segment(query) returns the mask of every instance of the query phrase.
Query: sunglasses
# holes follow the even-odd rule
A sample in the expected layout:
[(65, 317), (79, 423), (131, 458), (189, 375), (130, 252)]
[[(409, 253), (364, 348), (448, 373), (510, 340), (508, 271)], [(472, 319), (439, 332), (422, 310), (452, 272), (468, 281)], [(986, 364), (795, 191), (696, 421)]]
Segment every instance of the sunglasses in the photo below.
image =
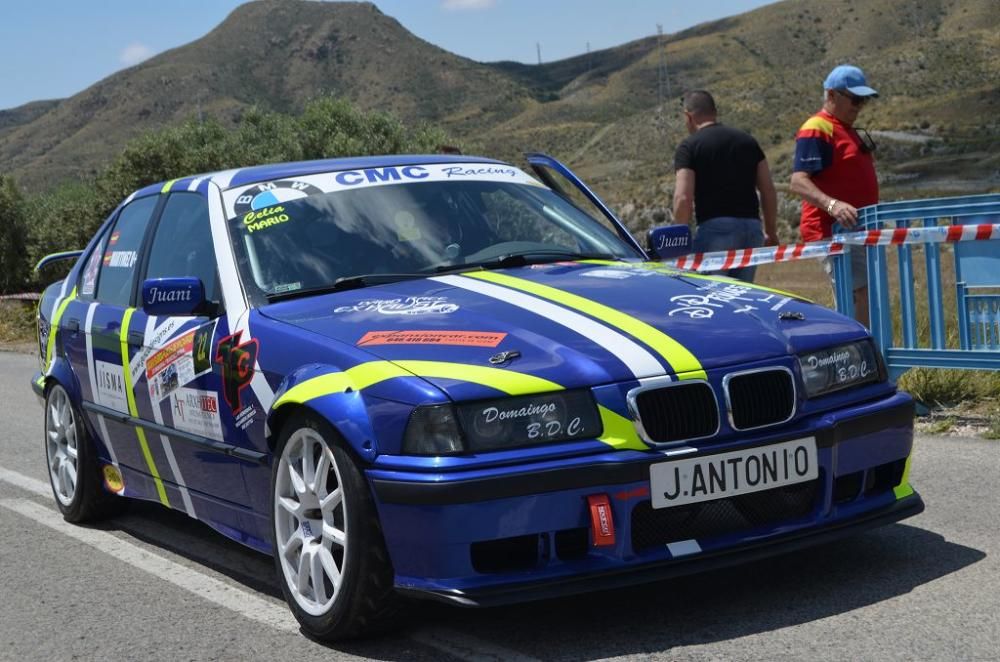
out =
[(853, 127), (861, 141), (860, 151), (863, 153), (867, 154), (876, 152), (877, 145), (867, 129), (859, 127)]
[(858, 96), (838, 90), (835, 90), (838, 94), (848, 99), (854, 107), (861, 107), (869, 101), (869, 97), (864, 97)]

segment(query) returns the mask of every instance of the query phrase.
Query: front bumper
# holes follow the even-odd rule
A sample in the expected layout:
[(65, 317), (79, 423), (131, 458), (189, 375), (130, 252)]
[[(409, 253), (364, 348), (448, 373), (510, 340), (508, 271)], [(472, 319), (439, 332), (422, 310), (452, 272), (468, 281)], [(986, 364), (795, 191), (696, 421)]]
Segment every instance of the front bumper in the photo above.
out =
[[(903, 519), (923, 511), (923, 503), (907, 482), (912, 443), (913, 402), (907, 395), (898, 394), (802, 420), (785, 428), (739, 439), (739, 449), (809, 436), (816, 437), (819, 477), (808, 485), (774, 496), (761, 492), (765, 499), (737, 497), (653, 511), (649, 505), (649, 466), (671, 459), (661, 451), (622, 451), (564, 461), (502, 467), (474, 473), (451, 472), (432, 475), (394, 471), (368, 470), (396, 574), (396, 589), (413, 596), (438, 599), (469, 606), (495, 605), (625, 585), (705, 570), (790, 551)], [(616, 535), (613, 545), (594, 547), (588, 496), (606, 496), (612, 512)], [(720, 452), (718, 446), (707, 446), (683, 458)]]

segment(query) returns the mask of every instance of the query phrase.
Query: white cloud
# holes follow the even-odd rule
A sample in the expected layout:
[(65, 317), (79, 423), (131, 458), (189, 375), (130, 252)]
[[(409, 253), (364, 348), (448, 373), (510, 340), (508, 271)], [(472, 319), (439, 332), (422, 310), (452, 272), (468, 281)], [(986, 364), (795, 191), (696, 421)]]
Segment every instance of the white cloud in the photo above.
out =
[(151, 57), (154, 53), (150, 47), (138, 42), (134, 42), (126, 47), (119, 55), (120, 62), (128, 67), (139, 63)]
[(496, 0), (441, 0), (441, 8), (448, 11), (484, 10), (493, 8), (496, 4)]

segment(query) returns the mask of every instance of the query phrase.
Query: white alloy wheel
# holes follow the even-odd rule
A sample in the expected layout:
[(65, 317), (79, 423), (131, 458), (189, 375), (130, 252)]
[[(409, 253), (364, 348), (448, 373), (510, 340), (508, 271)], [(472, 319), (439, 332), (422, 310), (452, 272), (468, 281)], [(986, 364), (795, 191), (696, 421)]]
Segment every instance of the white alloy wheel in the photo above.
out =
[(47, 399), (45, 420), (46, 448), (50, 480), (56, 497), (63, 506), (70, 507), (76, 494), (79, 471), (79, 451), (76, 422), (73, 408), (68, 395), (64, 388), (56, 384), (52, 389)]
[(328, 612), (341, 593), (348, 555), (348, 519), (340, 468), (330, 446), (318, 431), (304, 426), (295, 431), (288, 439), (278, 460), (273, 502), (276, 554), (289, 592), (301, 609), (312, 616), (322, 616)]

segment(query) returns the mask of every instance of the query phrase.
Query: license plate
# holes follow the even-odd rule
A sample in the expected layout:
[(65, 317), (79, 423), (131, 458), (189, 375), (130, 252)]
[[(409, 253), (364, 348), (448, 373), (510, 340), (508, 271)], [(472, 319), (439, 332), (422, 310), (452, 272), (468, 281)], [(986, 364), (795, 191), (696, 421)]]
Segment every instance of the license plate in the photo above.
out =
[(695, 458), (658, 463), (650, 466), (651, 499), (653, 508), (663, 508), (741, 495), (808, 481), (818, 477), (817, 455), (815, 438), (810, 437), (771, 445)]

